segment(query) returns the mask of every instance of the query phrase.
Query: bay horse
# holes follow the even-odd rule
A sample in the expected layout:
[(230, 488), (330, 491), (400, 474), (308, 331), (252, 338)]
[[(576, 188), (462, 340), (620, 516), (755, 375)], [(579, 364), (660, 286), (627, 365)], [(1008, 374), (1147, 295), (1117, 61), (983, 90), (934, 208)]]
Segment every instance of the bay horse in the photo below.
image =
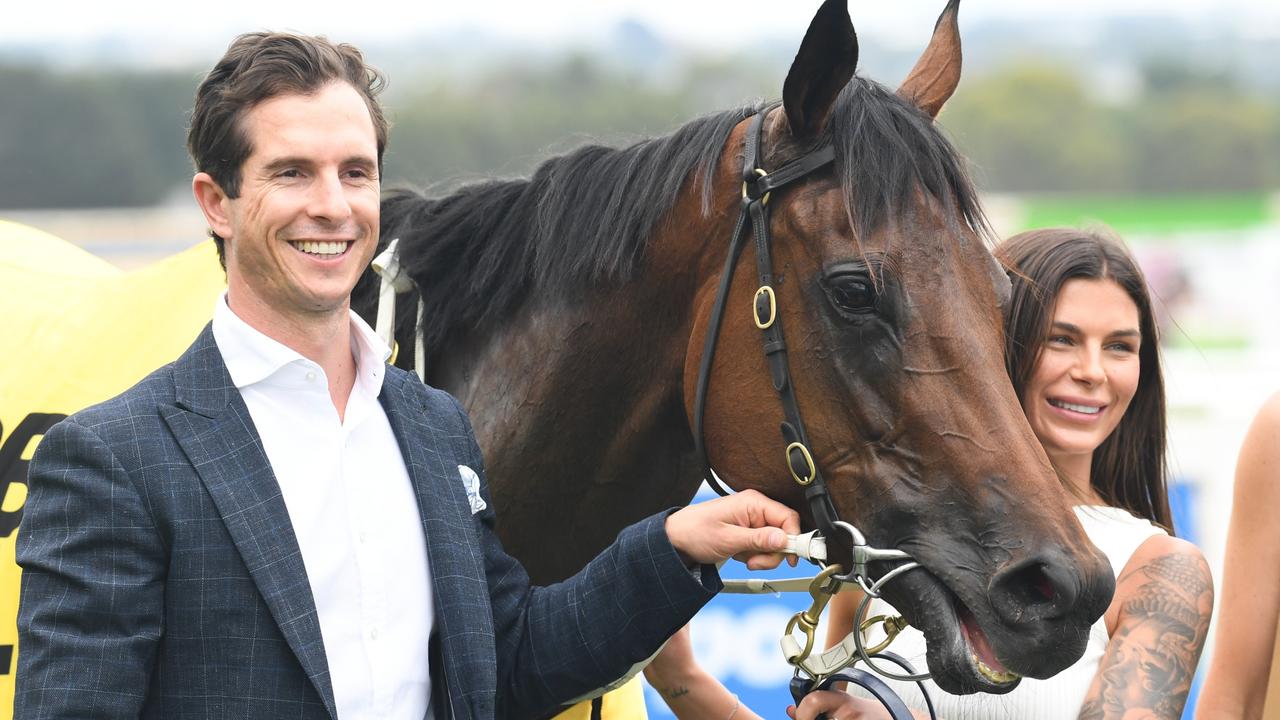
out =
[[(1069, 507), (1069, 499), (1023, 416), (1004, 367), (1002, 310), (1010, 285), (988, 249), (985, 219), (961, 158), (933, 121), (959, 80), (958, 0), (948, 4), (919, 63), (896, 92), (856, 75), (857, 42), (844, 0), (827, 0), (817, 12), (785, 81), (779, 108), (741, 107), (691, 121), (671, 134), (619, 149), (589, 145), (545, 162), (528, 179), (484, 181), (435, 200), (402, 190), (383, 197), (380, 244), (399, 238), (399, 256), (426, 303), (423, 322), (415, 327), (417, 293), (401, 297), (397, 333), (400, 366), (411, 367), (415, 331), (425, 336), (427, 381), (456, 395), (468, 410), (487, 460), (487, 476), (504, 543), (539, 584), (566, 578), (607, 545), (626, 524), (691, 499), (702, 480), (692, 427), (696, 378), (726, 249), (743, 197), (743, 148), (748, 120), (762, 112), (760, 166), (774, 169), (819, 147), (831, 147), (833, 160), (769, 198), (777, 312), (790, 344), (794, 396), (806, 419), (815, 464), (825, 475), (836, 510), (878, 546), (904, 549), (929, 571), (904, 573), (884, 594), (929, 640), (927, 663), (939, 685), (950, 692), (1006, 692), (1023, 676), (1046, 677), (1068, 666), (1082, 654), (1089, 628), (1108, 606), (1115, 581), (1105, 559), (1088, 541)], [(783, 412), (752, 318), (757, 279), (745, 271), (734, 276), (711, 370), (704, 425), (706, 453), (715, 472), (735, 489), (753, 488), (803, 510), (803, 490), (793, 482), (777, 431)], [(374, 316), (378, 281), (368, 274), (356, 288), (352, 305), (368, 319)], [(756, 250), (748, 245), (741, 261), (751, 267)]]

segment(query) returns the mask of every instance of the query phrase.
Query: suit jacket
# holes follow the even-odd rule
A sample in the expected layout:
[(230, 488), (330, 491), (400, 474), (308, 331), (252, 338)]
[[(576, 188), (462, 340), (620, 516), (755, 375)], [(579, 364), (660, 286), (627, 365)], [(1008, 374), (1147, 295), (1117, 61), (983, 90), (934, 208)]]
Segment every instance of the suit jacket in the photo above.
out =
[[(18, 563), (23, 566), (15, 718), (334, 718), (333, 694), (316, 610), (286, 506), (250, 416), (207, 327), (183, 356), (116, 398), (77, 414), (47, 432), (30, 466), (29, 493), (17, 546)], [(522, 567), (503, 551), (493, 531), (493, 510), (473, 512), (457, 467), (464, 464), (478, 472), (487, 505), (482, 459), (466, 415), (452, 397), (390, 367), (380, 396), (415, 488), (427, 546), (435, 608), (433, 684), (437, 714), (461, 718), (531, 717), (617, 677), (652, 652), (721, 587), (714, 568), (685, 569), (666, 537), (662, 515), (625, 529), (616, 542), (574, 578), (547, 588), (531, 587)]]

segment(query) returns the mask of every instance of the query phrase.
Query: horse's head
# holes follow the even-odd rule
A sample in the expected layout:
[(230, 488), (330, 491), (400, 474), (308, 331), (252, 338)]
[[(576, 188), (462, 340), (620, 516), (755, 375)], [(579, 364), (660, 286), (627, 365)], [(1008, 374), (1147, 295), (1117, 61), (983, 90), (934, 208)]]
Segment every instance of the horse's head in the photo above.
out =
[[(983, 240), (984, 219), (960, 158), (932, 121), (959, 80), (960, 52), (954, 0), (941, 16), (929, 47), (896, 94), (854, 75), (858, 47), (843, 0), (828, 0), (816, 15), (785, 82), (782, 107), (772, 110), (763, 123), (761, 166), (772, 170), (827, 144), (835, 150), (833, 163), (774, 193), (769, 203), (776, 304), (788, 346), (790, 378), (817, 466), (824, 475), (839, 516), (859, 527), (874, 546), (902, 548), (924, 566), (886, 585), (884, 593), (928, 639), (928, 664), (940, 686), (952, 692), (1005, 692), (1017, 682), (1012, 674), (1046, 678), (1080, 657), (1091, 625), (1108, 606), (1115, 582), (1105, 559), (1087, 540), (1061, 484), (1023, 416), (1004, 366), (1002, 310), (1010, 285)], [(792, 481), (778, 429), (784, 413), (750, 309), (758, 284), (755, 249), (749, 243), (734, 280), (715, 358), (705, 416), (705, 436), (711, 466), (737, 488), (753, 487), (803, 508), (802, 489)], [(743, 127), (735, 131), (720, 163), (717, 189), (741, 182)], [(704, 336), (715, 283), (709, 281), (700, 296), (695, 343)], [(686, 368), (686, 398), (690, 409), (700, 347), (694, 347)], [(716, 209), (731, 219), (738, 209), (727, 202)]]

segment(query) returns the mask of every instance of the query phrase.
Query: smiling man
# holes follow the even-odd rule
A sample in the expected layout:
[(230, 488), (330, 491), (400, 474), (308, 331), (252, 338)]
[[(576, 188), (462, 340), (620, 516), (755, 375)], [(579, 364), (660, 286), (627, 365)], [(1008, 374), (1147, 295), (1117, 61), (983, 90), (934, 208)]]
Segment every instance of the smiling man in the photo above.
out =
[(759, 568), (777, 565), (787, 532), (798, 532), (797, 514), (753, 492), (658, 515), (634, 525), (578, 575), (551, 588), (536, 588), (495, 539), (481, 456), (464, 413), (454, 399), (385, 364), (390, 351), (350, 309), (349, 295), (377, 245), (381, 162), (388, 129), (375, 95), (381, 81), (355, 48), (312, 37), (261, 33), (240, 36), (198, 89), (187, 143), (197, 169), (192, 186), (227, 270), (228, 290), (216, 305), (212, 322), (183, 356), (112, 400), (72, 416), (47, 432), (30, 465), (29, 494), (16, 552), (23, 568), (15, 718), (456, 718), (531, 717), (612, 680), (649, 655), (721, 587), (713, 563), (734, 555)]

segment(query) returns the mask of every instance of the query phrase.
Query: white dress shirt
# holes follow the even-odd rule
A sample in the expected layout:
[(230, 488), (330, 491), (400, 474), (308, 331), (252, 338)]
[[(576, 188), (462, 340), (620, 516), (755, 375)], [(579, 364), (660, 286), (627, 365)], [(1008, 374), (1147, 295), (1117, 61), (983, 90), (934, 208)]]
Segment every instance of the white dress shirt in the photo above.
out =
[(281, 490), (301, 553), (317, 609), (339, 720), (357, 720), (366, 718), (420, 720), (426, 715), (430, 693), (428, 642), (432, 626), (432, 603), (424, 533), (417, 502), (400, 450), (378, 398), (390, 350), (362, 319), (351, 312), (351, 349), (356, 362), (356, 378), (343, 419), (339, 419), (321, 366), (249, 326), (229, 309), (224, 296), (217, 302), (212, 329), (222, 357), (249, 410)]

